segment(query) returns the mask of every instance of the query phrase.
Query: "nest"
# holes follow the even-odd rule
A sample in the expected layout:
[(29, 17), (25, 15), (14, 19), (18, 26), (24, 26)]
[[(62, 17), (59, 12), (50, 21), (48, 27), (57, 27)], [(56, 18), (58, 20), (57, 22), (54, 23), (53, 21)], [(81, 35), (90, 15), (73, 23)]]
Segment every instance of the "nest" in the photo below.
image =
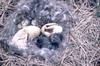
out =
[[(65, 1), (47, 0), (34, 0), (26, 1), (22, 0), (18, 2), (12, 0), (12, 1), (7, 4), (9, 4), (16, 6), (14, 8), (16, 9), (10, 9), (14, 11), (9, 12), (8, 16), (6, 16), (6, 13), (2, 14), (1, 15), (1, 20), (2, 26), (1, 24), (0, 41), (0, 46), (1, 44), (0, 51), (0, 62), (1, 66), (41, 66), (99, 66), (100, 64), (100, 24), (100, 20), (99, 18), (95, 16), (96, 9), (95, 6), (97, 6), (97, 1), (99, 1), (99, 0), (92, 2), (87, 0), (85, 1), (78, 0), (80, 1), (74, 0), (73, 2), (72, 0), (68, 2), (69, 1)], [(18, 25), (22, 24), (21, 22), (26, 19), (29, 21), (26, 25), (35, 25), (40, 27), (41, 28), (44, 24), (51, 23), (57, 23), (61, 25), (64, 29), (63, 33), (62, 34), (64, 35), (64, 39), (61, 46), (56, 50), (54, 50), (54, 53), (50, 55), (48, 53), (45, 57), (45, 58), (37, 54), (37, 55), (33, 53), (33, 54), (30, 52), (37, 51), (35, 50), (37, 49), (33, 50), (30, 45), (30, 50), (28, 50), (29, 54), (27, 57), (24, 57), (20, 55), (16, 54), (11, 54), (12, 52), (8, 50), (9, 48), (8, 43), (10, 39), (14, 36), (17, 31), (21, 29), (22, 28), (18, 28)], [(4, 18), (3, 20), (2, 22), (2, 18)], [(67, 5), (68, 3), (69, 5), (69, 6)], [(7, 12), (9, 11), (7, 10), (6, 10)], [(35, 42), (30, 42), (33, 43)], [(7, 6), (9, 5), (5, 5)], [(3, 22), (5, 23), (2, 23)], [(31, 50), (33, 51), (30, 51)]]

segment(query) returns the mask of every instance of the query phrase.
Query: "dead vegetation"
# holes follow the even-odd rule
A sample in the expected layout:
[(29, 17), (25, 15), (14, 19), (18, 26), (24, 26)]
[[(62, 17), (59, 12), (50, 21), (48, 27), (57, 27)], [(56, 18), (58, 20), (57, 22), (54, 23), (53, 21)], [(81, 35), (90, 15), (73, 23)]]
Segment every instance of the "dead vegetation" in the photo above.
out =
[[(69, 40), (68, 38), (69, 43), (65, 50), (60, 54), (57, 59), (57, 56), (55, 61), (53, 60), (47, 61), (40, 57), (36, 56), (31, 56), (31, 55), (26, 58), (20, 56), (16, 56), (10, 55), (2, 49), (2, 46), (0, 49), (0, 66), (100, 66), (100, 18), (96, 16), (96, 12), (100, 11), (100, 1), (98, 0), (92, 0), (97, 2), (92, 5), (91, 4), (90, 0), (72, 0), (68, 1), (66, 0), (64, 1), (68, 4), (70, 4), (70, 11), (71, 11), (70, 13), (72, 16), (74, 20), (73, 24), (72, 22), (71, 25), (72, 27), (70, 29)], [(14, 7), (16, 4), (17, 3), (16, 0), (1, 0), (0, 3), (0, 31), (2, 31), (5, 24), (5, 21), (10, 14), (14, 12), (15, 8)], [(99, 6), (99, 8), (95, 8), (98, 6)], [(51, 58), (55, 58), (56, 57), (51, 57)]]

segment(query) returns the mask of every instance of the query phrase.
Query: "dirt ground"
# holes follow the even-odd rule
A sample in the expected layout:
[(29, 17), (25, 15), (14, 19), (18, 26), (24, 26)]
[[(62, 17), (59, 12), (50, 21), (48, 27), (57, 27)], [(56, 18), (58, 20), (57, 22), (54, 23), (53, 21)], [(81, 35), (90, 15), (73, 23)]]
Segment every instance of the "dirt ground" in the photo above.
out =
[[(38, 57), (39, 56), (34, 56), (32, 57), (31, 55), (26, 58), (21, 56), (19, 56), (11, 55), (7, 52), (1, 47), (0, 48), (0, 66), (100, 66), (100, 0), (62, 0), (64, 1), (64, 3), (68, 4), (70, 6), (68, 6), (70, 10), (71, 17), (72, 17), (74, 21), (75, 22), (71, 23), (71, 26), (68, 39), (68, 45), (65, 50), (64, 49), (61, 55), (63, 55), (59, 57), (61, 58), (55, 58), (57, 59), (56, 61), (50, 60), (52, 61), (47, 61)], [(14, 13), (16, 10), (15, 6), (17, 5), (19, 0), (0, 0), (0, 34), (4, 29), (5, 25), (7, 21), (6, 21), (10, 15)], [(63, 1), (61, 0), (59, 0), (59, 1)]]

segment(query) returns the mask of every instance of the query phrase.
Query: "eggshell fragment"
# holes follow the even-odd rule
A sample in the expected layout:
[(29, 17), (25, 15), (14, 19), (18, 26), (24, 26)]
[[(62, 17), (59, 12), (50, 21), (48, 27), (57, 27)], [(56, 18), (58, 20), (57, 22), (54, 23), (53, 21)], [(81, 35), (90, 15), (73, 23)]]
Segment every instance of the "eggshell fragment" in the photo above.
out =
[(23, 30), (27, 33), (28, 33), (30, 38), (37, 38), (35, 37), (39, 36), (40, 32), (40, 28), (36, 26), (26, 26), (28, 27), (24, 27)]
[(19, 49), (27, 49), (27, 44), (28, 40), (30, 40), (36, 38), (38, 35), (39, 37), (40, 32), (40, 28), (36, 26), (28, 26), (24, 27), (24, 28), (19, 30), (14, 36), (12, 39), (10, 44), (13, 46), (17, 47)]
[(46, 24), (41, 28), (41, 32), (46, 36), (48, 37), (55, 33), (61, 33), (63, 30), (62, 26), (61, 26), (56, 23), (49, 23), (47, 24)]

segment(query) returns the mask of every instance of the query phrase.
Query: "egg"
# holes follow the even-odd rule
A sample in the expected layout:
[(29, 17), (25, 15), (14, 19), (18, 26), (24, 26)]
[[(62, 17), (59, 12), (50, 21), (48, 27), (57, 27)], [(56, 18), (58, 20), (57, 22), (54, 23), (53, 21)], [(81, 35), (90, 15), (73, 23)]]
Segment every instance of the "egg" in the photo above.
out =
[(62, 26), (61, 26), (56, 23), (49, 23), (47, 24), (46, 24), (41, 28), (41, 32), (46, 36), (48, 37), (55, 33), (61, 33), (63, 30)]
[(24, 27), (24, 28), (19, 30), (12, 38), (10, 45), (17, 47), (19, 49), (27, 49), (27, 46), (28, 40), (31, 40), (37, 37), (38, 35), (39, 37), (40, 32), (40, 28), (36, 26), (28, 26)]

